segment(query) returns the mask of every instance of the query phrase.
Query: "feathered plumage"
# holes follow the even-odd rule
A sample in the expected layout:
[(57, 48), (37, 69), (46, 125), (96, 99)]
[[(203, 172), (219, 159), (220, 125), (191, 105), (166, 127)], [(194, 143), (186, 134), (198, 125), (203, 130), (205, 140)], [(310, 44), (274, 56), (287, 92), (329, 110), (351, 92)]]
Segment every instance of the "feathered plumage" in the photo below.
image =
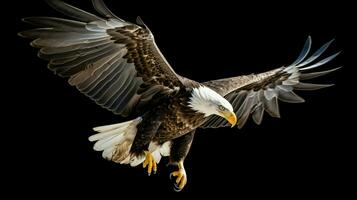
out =
[(19, 33), (20, 36), (32, 39), (31, 45), (39, 49), (38, 56), (48, 61), (48, 68), (61, 77), (68, 78), (68, 82), (99, 105), (119, 115), (126, 116), (140, 115), (139, 117), (122, 123), (93, 128), (97, 133), (88, 139), (95, 142), (94, 147), (95, 151), (103, 151), (102, 156), (107, 159), (122, 164), (130, 164), (134, 166), (143, 163), (144, 167), (148, 166), (148, 173), (156, 172), (157, 164), (163, 156), (170, 156), (170, 162), (178, 165), (178, 170), (171, 174), (176, 177), (175, 189), (179, 191), (186, 185), (187, 177), (183, 163), (191, 145), (196, 128), (217, 128), (236, 124), (239, 128), (243, 127), (250, 115), (256, 124), (261, 124), (265, 110), (271, 117), (280, 117), (278, 100), (291, 103), (299, 103), (304, 101), (293, 90), (313, 90), (331, 86), (330, 84), (316, 84), (300, 82), (333, 72), (338, 68), (317, 72), (309, 71), (327, 63), (338, 55), (337, 53), (322, 59), (320, 58), (332, 41), (328, 42), (308, 57), (311, 47), (311, 37), (308, 38), (299, 56), (292, 64), (263, 73), (239, 76), (200, 83), (176, 74), (158, 48), (151, 32), (141, 19), (137, 19), (138, 24), (130, 23), (119, 18), (110, 11), (101, 0), (92, 0), (93, 6), (99, 15), (92, 14), (58, 0), (47, 0), (48, 4), (55, 9), (71, 19), (67, 19), (52, 17), (34, 17), (24, 18), (25, 22), (35, 25), (37, 28)]

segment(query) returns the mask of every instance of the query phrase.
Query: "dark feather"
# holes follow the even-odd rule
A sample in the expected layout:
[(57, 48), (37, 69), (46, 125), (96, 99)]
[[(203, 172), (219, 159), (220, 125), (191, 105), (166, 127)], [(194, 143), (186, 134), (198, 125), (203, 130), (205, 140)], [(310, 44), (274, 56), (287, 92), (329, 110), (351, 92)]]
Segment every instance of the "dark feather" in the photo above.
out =
[(93, 7), (97, 10), (96, 11), (107, 18), (113, 18), (123, 21), (123, 20), (118, 17), (110, 11), (102, 0), (92, 0)]
[(105, 21), (97, 16), (96, 16), (80, 9), (70, 5), (60, 0), (46, 0), (47, 3), (53, 8), (59, 12), (67, 16), (78, 20), (84, 22), (88, 22), (100, 20), (98, 21)]
[(122, 70), (123, 66), (119, 64), (126, 61), (122, 58), (125, 53), (122, 51), (117, 53), (114, 57), (110, 58), (103, 63), (102, 63), (100, 67), (97, 67), (97, 68), (91, 76), (90, 76), (84, 81), (78, 84), (77, 83), (77, 88), (81, 91), (86, 92), (84, 91), (92, 90), (93, 87), (95, 87), (102, 81), (117, 68), (118, 70)]
[(294, 85), (294, 89), (299, 90), (306, 90), (310, 91), (311, 90), (315, 90), (324, 88), (329, 87), (335, 85), (333, 84), (319, 84), (305, 83), (299, 82), (298, 84)]
[(263, 104), (262, 103), (258, 104), (253, 111), (252, 116), (253, 121), (257, 124), (260, 125), (262, 121), (264, 113), (264, 111)]
[(338, 67), (336, 68), (335, 68), (328, 70), (317, 72), (305, 73), (301, 74), (300, 79), (301, 80), (307, 80), (315, 78), (322, 76), (323, 76), (337, 70), (341, 68), (342, 67)]
[(113, 83), (116, 77), (120, 77), (120, 75), (124, 69), (125, 65), (126, 67), (126, 62), (123, 61), (118, 63), (118, 66), (114, 65), (113, 66), (113, 71), (111, 70), (107, 72), (109, 73), (103, 73), (102, 75), (94, 85), (93, 84), (91, 85), (82, 92), (84, 92), (90, 97), (94, 100), (97, 99), (94, 97), (99, 96), (101, 95), (97, 93), (101, 93), (105, 91), (105, 89)]
[(48, 28), (48, 27), (55, 28), (58, 30), (65, 31), (80, 32), (85, 33), (89, 31), (85, 29), (86, 23), (81, 22), (77, 21), (59, 18), (51, 17), (27, 17), (29, 18), (24, 18), (23, 21), (39, 27)]
[(311, 56), (303, 62), (296, 66), (298, 67), (306, 65), (312, 62), (318, 58), (329, 46), (334, 40), (334, 39), (330, 41), (325, 44), (321, 47)]
[(310, 50), (311, 46), (311, 38), (309, 35), (305, 43), (303, 48), (298, 57), (290, 66), (294, 66), (298, 64), (302, 61), (304, 60), (304, 59), (308, 54)]
[(340, 54), (340, 52), (338, 52), (318, 62), (317, 63), (310, 66), (305, 67), (300, 69), (300, 70), (304, 71), (305, 70), (312, 69), (320, 66), (330, 61), (336, 57), (336, 56)]
[(279, 100), (289, 103), (301, 103), (305, 101), (305, 100), (297, 95), (293, 92), (292, 91), (288, 92), (286, 92), (279, 90), (278, 96)]

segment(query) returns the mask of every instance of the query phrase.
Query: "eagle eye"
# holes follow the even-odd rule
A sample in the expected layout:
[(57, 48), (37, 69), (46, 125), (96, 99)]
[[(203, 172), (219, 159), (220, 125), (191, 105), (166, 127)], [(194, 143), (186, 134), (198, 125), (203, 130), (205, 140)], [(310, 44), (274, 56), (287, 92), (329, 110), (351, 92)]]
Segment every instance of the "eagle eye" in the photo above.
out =
[(224, 106), (220, 105), (218, 107), (220, 111), (225, 111), (226, 109)]

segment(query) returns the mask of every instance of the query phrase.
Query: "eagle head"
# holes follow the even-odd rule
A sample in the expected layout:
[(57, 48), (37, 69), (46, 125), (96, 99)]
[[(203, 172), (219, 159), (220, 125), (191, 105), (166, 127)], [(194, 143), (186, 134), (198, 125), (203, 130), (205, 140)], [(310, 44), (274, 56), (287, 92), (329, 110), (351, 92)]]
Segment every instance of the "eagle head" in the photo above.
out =
[(189, 102), (189, 107), (193, 110), (202, 113), (207, 117), (214, 114), (222, 117), (226, 119), (232, 126), (232, 127), (236, 124), (237, 120), (235, 113), (234, 113), (232, 105), (223, 97), (216, 92), (209, 88), (205, 86), (200, 86), (196, 88), (193, 88)]

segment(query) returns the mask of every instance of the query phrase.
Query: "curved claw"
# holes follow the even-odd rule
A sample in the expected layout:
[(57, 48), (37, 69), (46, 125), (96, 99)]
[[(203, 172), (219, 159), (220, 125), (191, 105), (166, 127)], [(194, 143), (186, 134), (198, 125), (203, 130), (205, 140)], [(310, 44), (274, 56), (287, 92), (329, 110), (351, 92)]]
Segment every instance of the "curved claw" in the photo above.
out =
[(183, 189), (187, 182), (187, 176), (184, 168), (183, 163), (184, 162), (180, 161), (178, 166), (179, 168), (178, 170), (171, 173), (170, 176), (170, 180), (172, 180), (174, 176), (176, 179), (174, 183), (174, 191), (179, 192)]
[(148, 176), (150, 176), (153, 171), (153, 174), (156, 174), (157, 170), (157, 165), (156, 161), (155, 161), (153, 156), (150, 152), (146, 151), (145, 150), (145, 155), (146, 157), (143, 163), (143, 168), (146, 168), (147, 167)]
[(182, 191), (183, 188), (179, 188), (175, 183), (173, 188), (175, 192), (179, 192)]

